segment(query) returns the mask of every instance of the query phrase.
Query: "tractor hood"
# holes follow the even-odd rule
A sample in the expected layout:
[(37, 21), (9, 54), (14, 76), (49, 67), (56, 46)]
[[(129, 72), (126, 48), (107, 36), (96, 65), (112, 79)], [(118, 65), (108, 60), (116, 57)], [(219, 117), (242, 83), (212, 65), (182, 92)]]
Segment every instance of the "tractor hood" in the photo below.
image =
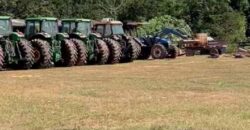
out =
[(82, 39), (86, 38), (87, 36), (85, 34), (78, 32), (73, 33), (78, 36)]
[(158, 41), (158, 43), (165, 44), (171, 44), (172, 43), (170, 39), (164, 38), (156, 37), (156, 41)]

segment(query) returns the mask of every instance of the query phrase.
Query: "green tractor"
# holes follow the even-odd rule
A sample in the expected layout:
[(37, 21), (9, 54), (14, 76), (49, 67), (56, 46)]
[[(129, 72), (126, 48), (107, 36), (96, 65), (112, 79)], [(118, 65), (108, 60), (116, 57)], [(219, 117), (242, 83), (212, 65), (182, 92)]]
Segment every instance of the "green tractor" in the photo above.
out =
[(1, 70), (3, 67), (14, 67), (20, 69), (29, 69), (33, 66), (34, 62), (34, 58), (32, 46), (30, 44), (26, 39), (25, 41), (24, 35), (21, 33), (13, 32), (11, 18), (7, 16), (0, 16), (0, 66)]
[(68, 33), (70, 37), (71, 40), (75, 43), (77, 48), (78, 48), (78, 63), (82, 64), (87, 62), (89, 64), (106, 64), (108, 60), (109, 56), (109, 49), (106, 43), (102, 40), (101, 39), (101, 35), (96, 34), (91, 32), (92, 31), (91, 28), (92, 23), (91, 20), (85, 19), (63, 19), (62, 22), (61, 32)]
[(76, 65), (77, 59), (77, 51), (75, 46), (71, 40), (69, 40), (69, 35), (65, 33), (59, 33), (58, 23), (57, 18), (43, 17), (38, 17), (36, 18), (27, 18), (26, 21), (26, 27), (25, 34), (26, 38), (30, 41), (34, 49), (35, 64), (34, 65), (35, 68), (48, 68), (54, 66), (63, 66), (68, 67)]
[[(136, 59), (137, 59), (140, 54), (140, 51), (141, 49), (137, 42), (135, 41), (133, 37), (126, 35), (123, 29), (123, 23), (119, 21), (115, 21), (111, 19), (103, 19), (103, 20), (99, 22), (95, 22), (94, 26), (94, 30), (102, 35), (103, 39), (108, 45), (111, 52), (109, 60), (110, 63), (114, 63), (123, 62), (123, 63), (127, 62), (131, 62)], [(117, 53), (112, 53), (112, 52), (116, 52)]]

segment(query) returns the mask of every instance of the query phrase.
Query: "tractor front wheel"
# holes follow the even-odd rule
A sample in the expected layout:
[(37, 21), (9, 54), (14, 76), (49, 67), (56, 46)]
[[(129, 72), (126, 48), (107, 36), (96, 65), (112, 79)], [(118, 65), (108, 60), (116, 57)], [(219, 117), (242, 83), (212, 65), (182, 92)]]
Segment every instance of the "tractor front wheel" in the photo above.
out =
[(48, 42), (40, 39), (34, 39), (31, 41), (32, 47), (33, 45), (34, 56), (34, 60), (35, 62), (33, 67), (38, 68), (48, 68), (52, 66), (53, 65), (52, 58), (52, 54), (50, 50), (50, 46)]
[(167, 50), (164, 45), (160, 44), (156, 44), (152, 47), (151, 54), (153, 59), (163, 59), (167, 57)]
[(122, 51), (121, 45), (116, 41), (112, 39), (108, 38), (104, 40), (106, 41), (105, 42), (109, 45), (108, 46), (110, 53), (108, 60), (108, 62), (106, 63), (111, 64), (115, 64), (120, 62)]
[(21, 54), (23, 58), (19, 63), (19, 67), (21, 67), (23, 69), (29, 69), (33, 66), (34, 62), (34, 56), (33, 49), (31, 45), (28, 41), (23, 39), (24, 40), (22, 40), (18, 43)]
[(77, 61), (77, 50), (75, 45), (74, 44), (74, 43), (67, 39), (63, 40), (61, 48), (62, 56), (62, 65), (66, 67), (70, 67), (76, 65)]
[(85, 65), (87, 62), (87, 50), (85, 45), (83, 41), (76, 39), (71, 39), (71, 40), (74, 44), (76, 48), (77, 52), (77, 60), (76, 65), (78, 66)]
[(110, 53), (108, 46), (103, 40), (98, 39), (96, 42), (97, 42), (97, 47), (98, 51), (96, 52), (98, 52), (97, 57), (97, 62), (96, 60), (97, 64), (103, 65), (101, 64), (106, 64), (108, 61)]

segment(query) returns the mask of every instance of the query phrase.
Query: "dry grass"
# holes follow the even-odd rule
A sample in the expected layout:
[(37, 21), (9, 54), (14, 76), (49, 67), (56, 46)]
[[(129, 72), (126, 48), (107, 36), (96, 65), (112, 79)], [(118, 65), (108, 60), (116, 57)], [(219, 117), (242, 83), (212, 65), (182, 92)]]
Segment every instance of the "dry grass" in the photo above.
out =
[(193, 130), (250, 130), (250, 59), (242, 59), (239, 60), (228, 57), (217, 59), (210, 59), (199, 57), (186, 58), (184, 57), (176, 60), (142, 61), (137, 61), (131, 64), (122, 64), (110, 66), (91, 66), (68, 68), (59, 68), (44, 70), (18, 71), (1, 72), (0, 77), (0, 129), (57, 129), (55, 130), (66, 129), (136, 129), (141, 130), (148, 129)]

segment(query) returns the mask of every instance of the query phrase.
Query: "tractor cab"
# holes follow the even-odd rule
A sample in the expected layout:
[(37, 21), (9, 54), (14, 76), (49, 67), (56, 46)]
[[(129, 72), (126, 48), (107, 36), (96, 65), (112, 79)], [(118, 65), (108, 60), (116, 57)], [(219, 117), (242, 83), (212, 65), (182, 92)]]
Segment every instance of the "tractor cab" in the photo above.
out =
[(63, 19), (62, 21), (62, 25), (61, 32), (70, 33), (68, 34), (76, 33), (80, 33), (86, 36), (88, 36), (91, 32), (91, 20), (85, 19)]
[(0, 36), (9, 36), (13, 31), (11, 22), (11, 18), (7, 16), (4, 16), (0, 17)]
[(98, 22), (95, 23), (94, 30), (98, 33), (99, 33), (103, 36), (108, 37), (114, 35), (124, 35), (125, 33), (123, 29), (123, 23), (119, 21), (115, 21), (112, 19), (103, 19), (102, 21)]
[(43, 35), (47, 38), (52, 37), (54, 37), (59, 33), (57, 20), (56, 18), (42, 17), (40, 18), (30, 18), (26, 19), (26, 27), (25, 34), (26, 38), (28, 38), (29, 39), (38, 34), (42, 34)]

